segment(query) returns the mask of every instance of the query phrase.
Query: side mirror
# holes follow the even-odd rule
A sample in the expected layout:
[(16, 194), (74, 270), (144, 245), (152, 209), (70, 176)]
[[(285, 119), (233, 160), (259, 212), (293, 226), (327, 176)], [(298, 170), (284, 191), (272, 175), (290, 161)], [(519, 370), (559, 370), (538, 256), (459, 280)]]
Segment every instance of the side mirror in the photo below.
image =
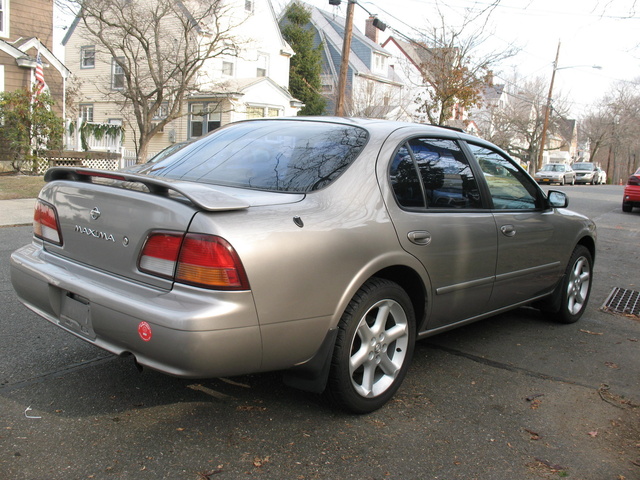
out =
[(558, 191), (554, 191), (552, 190), (548, 192), (548, 196), (549, 204), (554, 208), (567, 208), (569, 204), (568, 198), (565, 193)]

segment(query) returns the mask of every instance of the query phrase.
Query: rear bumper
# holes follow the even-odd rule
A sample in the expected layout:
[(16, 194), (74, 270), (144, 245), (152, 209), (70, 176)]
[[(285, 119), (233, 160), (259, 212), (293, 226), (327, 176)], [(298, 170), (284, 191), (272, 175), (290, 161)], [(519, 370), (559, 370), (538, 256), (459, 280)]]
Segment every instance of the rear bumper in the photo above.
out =
[(640, 186), (626, 186), (624, 190), (623, 197), (623, 202), (628, 204), (632, 204), (635, 206), (640, 206)]
[(557, 178), (539, 177), (535, 177), (536, 182), (540, 184), (549, 184), (558, 183), (558, 184), (562, 182), (562, 178)]
[(50, 255), (40, 245), (33, 243), (14, 252), (11, 257), (11, 279), (19, 299), (29, 308), (50, 322), (86, 341), (117, 355), (133, 354), (139, 364), (166, 373), (183, 377), (202, 378), (242, 374), (260, 371), (262, 361), (262, 340), (252, 293), (248, 291), (236, 292), (209, 292), (177, 284), (169, 291), (154, 288), (90, 269), (63, 258)]
[(592, 183), (594, 180), (594, 176), (592, 175), (577, 175), (575, 179), (575, 182), (578, 183)]

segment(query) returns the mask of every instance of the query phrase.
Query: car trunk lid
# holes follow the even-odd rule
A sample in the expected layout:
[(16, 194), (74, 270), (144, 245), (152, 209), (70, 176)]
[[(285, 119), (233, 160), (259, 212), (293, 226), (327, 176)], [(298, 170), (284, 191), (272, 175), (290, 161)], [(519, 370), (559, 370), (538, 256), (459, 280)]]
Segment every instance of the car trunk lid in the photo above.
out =
[(255, 195), (248, 195), (241, 189), (219, 189), (213, 186), (188, 182), (173, 182), (150, 177), (92, 170), (64, 168), (50, 170), (45, 177), (48, 182), (40, 193), (40, 198), (56, 208), (62, 241), (60, 246), (44, 241), (45, 249), (49, 252), (112, 274), (128, 278), (154, 287), (171, 289), (173, 280), (144, 273), (138, 267), (139, 256), (150, 233), (156, 231), (177, 232), (181, 234), (187, 232), (194, 216), (198, 211), (219, 212), (228, 212), (246, 209), (253, 205), (299, 201), (299, 195), (271, 194), (265, 192)]

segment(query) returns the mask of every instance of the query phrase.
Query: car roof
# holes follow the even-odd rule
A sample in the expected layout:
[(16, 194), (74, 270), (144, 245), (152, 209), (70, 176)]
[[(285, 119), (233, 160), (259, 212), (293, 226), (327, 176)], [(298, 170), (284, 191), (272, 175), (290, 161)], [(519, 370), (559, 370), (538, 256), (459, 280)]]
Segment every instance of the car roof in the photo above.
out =
[(459, 138), (484, 143), (495, 146), (489, 142), (473, 135), (466, 133), (464, 130), (454, 127), (390, 120), (369, 118), (353, 117), (317, 116), (305, 116), (301, 117), (281, 117), (261, 118), (246, 120), (237, 123), (245, 122), (264, 121), (288, 121), (311, 122), (336, 123), (364, 128), (368, 130), (372, 133), (384, 134), (385, 132), (389, 134), (394, 131), (402, 129), (415, 129), (426, 135), (444, 136), (452, 138)]

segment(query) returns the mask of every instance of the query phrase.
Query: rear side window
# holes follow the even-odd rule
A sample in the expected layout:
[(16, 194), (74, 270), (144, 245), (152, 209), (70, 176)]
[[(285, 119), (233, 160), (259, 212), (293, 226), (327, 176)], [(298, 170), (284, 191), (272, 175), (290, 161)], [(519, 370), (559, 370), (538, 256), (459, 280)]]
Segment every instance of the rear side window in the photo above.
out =
[(390, 179), (397, 200), (400, 205), (407, 208), (436, 208), (455, 209), (482, 208), (481, 199), (477, 183), (466, 157), (457, 142), (447, 139), (417, 138), (409, 141), (400, 147), (392, 162), (390, 170)]
[(186, 146), (182, 149), (144, 171), (146, 174), (180, 180), (273, 191), (302, 193), (317, 190), (328, 185), (345, 171), (360, 153), (367, 142), (368, 136), (366, 130), (356, 127), (333, 123), (289, 121), (255, 121), (238, 123), (218, 130), (200, 140)]

